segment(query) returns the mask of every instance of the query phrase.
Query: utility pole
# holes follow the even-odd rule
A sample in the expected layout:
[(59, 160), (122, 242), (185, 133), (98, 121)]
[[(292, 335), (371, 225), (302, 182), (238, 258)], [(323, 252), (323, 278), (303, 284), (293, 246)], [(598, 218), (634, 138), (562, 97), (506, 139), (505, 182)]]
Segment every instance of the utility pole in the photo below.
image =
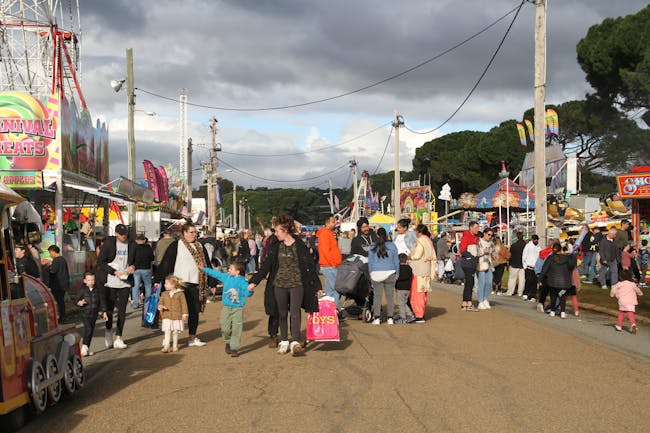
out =
[(333, 192), (332, 190), (332, 179), (330, 178), (328, 179), (329, 185), (329, 196), (330, 212), (333, 216), (334, 212)]
[(211, 234), (216, 234), (216, 169), (217, 147), (216, 141), (217, 125), (217, 119), (213, 116), (210, 121), (211, 137), (210, 164), (207, 187), (208, 201), (208, 229)]
[(353, 172), (353, 207), (351, 215), (354, 223), (359, 219), (358, 198), (357, 172), (357, 163), (355, 159), (349, 161)]
[(395, 120), (392, 125), (395, 130), (395, 157), (394, 180), (394, 215), (396, 223), (401, 217), (400, 196), (401, 184), (399, 162), (399, 149), (400, 143), (399, 134), (400, 126), (404, 124), (403, 118), (399, 114), (397, 110), (395, 110)]
[(234, 229), (236, 228), (238, 223), (237, 212), (237, 186), (235, 182), (233, 180), (233, 205), (232, 224), (232, 228)]
[(187, 184), (188, 188), (187, 197), (187, 204), (188, 212), (191, 216), (192, 208), (192, 154), (193, 150), (192, 145), (192, 140), (190, 136), (187, 141), (187, 154), (188, 158), (187, 163)]
[[(127, 152), (128, 166), (128, 179), (135, 184), (136, 172), (136, 163), (134, 127), (135, 100), (134, 87), (133, 56), (133, 52), (132, 48), (126, 48), (126, 68), (127, 76), (126, 80), (127, 86), (128, 123), (128, 148)], [(130, 234), (134, 240), (136, 235), (136, 230), (137, 208), (135, 202), (129, 202), (128, 207)]]
[(536, 233), (539, 237), (540, 245), (546, 247), (547, 207), (545, 141), (545, 97), (546, 75), (546, 22), (547, 0), (536, 0), (535, 47), (534, 103), (534, 169), (535, 203), (536, 208), (535, 219)]

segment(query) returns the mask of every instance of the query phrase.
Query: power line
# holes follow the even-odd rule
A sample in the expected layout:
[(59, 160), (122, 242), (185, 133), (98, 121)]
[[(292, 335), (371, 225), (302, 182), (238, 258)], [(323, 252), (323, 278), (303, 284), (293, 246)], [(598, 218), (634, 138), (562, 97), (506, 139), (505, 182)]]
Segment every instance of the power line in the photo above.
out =
[(343, 167), (347, 167), (348, 163), (347, 162), (331, 171), (317, 176), (296, 180), (282, 180), (272, 179), (261, 177), (237, 168), (221, 159), (218, 158), (216, 159), (226, 166), (237, 172), (256, 179), (261, 180), (280, 183), (298, 183), (321, 178), (332, 174), (338, 171)]
[[(400, 72), (383, 79), (354, 90), (349, 91), (333, 96), (306, 102), (297, 104), (267, 107), (246, 108), (224, 107), (219, 107), (186, 102), (187, 105), (207, 109), (223, 111), (254, 112), (279, 110), (302, 107), (330, 101), (341, 98), (364, 91), (400, 77), (420, 68), (432, 62), (453, 51), (479, 36), (497, 24), (515, 11), (519, 12), (526, 0), (523, 0), (521, 4), (500, 17), (479, 31), (469, 37), (438, 54)], [(169, 97), (141, 88), (135, 89), (155, 97), (178, 103), (178, 99)]]
[(247, 154), (232, 152), (222, 151), (223, 154), (226, 154), (247, 157), (277, 157), (294, 156), (307, 154), (320, 151), (329, 149), (351, 143), (352, 142), (371, 134), (389, 125), (393, 121), (389, 121), (371, 130), (350, 139), (331, 145), (307, 151), (291, 153), (281, 154)]
[(451, 120), (461, 109), (469, 99), (480, 83), (488, 71), (497, 55), (516, 20), (522, 7), (528, 0), (522, 0), (521, 4), (516, 8), (517, 10), (504, 35), (483, 71), (476, 82), (462, 102), (450, 116), (439, 125), (431, 130), (420, 132), (413, 130), (404, 125), (406, 129), (415, 134), (429, 134), (441, 128)]
[(393, 128), (392, 126), (388, 136), (387, 141), (385, 146), (381, 157), (379, 161), (375, 170), (374, 169), (373, 175), (375, 175), (379, 169), (387, 150), (393, 130)]

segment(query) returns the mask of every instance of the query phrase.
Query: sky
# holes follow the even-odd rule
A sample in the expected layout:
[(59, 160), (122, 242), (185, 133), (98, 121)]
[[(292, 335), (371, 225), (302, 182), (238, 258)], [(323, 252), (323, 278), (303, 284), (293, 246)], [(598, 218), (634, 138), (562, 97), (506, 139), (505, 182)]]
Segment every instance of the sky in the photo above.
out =
[[(136, 106), (135, 129), (138, 178), (142, 176), (141, 160), (148, 159), (157, 165), (168, 163), (177, 164), (179, 149), (179, 93), (186, 88), (189, 103), (213, 108), (188, 106), (187, 136), (194, 142), (193, 167), (208, 159), (211, 140), (209, 122), (212, 115), (218, 119), (219, 175), (245, 187), (326, 187), (330, 177), (337, 188), (351, 184), (349, 161), (355, 159), (360, 170), (384, 172), (395, 168), (395, 135), (390, 127), (397, 109), (406, 124), (400, 130), (399, 164), (402, 171), (411, 171), (415, 150), (427, 141), (447, 133), (468, 129), (485, 131), (508, 119), (521, 119), (524, 111), (533, 106), (534, 30), (535, 6), (527, 1), (514, 19), (520, 0), (411, 0), (398, 4), (386, 1), (230, 0), (156, 0), (86, 0), (81, 2), (81, 86), (92, 115), (108, 123), (110, 138), (111, 178), (127, 174), (127, 107), (125, 90), (115, 94), (109, 83), (113, 79), (125, 78), (125, 48), (133, 48)], [(549, 0), (547, 22), (547, 104), (582, 98), (591, 90), (576, 60), (575, 46), (591, 27), (606, 18), (636, 13), (648, 4), (643, 0)], [(449, 49), (494, 23), (490, 28), (463, 45), (414, 70), (376, 86), (358, 92), (352, 92), (405, 71)], [(454, 117), (436, 130), (463, 102), (492, 57), (514, 18), (513, 26), (480, 84)], [(238, 111), (301, 104), (352, 93), (323, 102), (282, 110)], [(199, 186), (202, 172), (195, 170), (193, 185)]]

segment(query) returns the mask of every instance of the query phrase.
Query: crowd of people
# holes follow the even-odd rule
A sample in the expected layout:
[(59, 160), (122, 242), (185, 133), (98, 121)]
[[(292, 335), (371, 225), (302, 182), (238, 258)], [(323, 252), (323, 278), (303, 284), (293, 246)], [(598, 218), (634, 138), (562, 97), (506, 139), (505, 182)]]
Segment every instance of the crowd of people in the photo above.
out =
[[(618, 298), (621, 313), (616, 328), (620, 332), (624, 313), (628, 313), (631, 333), (636, 333), (634, 314), (637, 297), (643, 294), (639, 287), (645, 287), (650, 252), (644, 239), (638, 252), (634, 246), (629, 230), (630, 222), (623, 219), (620, 230), (613, 227), (602, 233), (599, 227), (592, 228), (584, 226), (581, 244), (576, 244), (574, 239), (567, 239), (564, 243), (557, 239), (549, 239), (547, 248), (541, 249), (538, 235), (533, 235), (525, 242), (523, 233), (517, 233), (515, 242), (508, 248), (494, 234), (493, 230), (488, 228), (481, 232), (478, 223), (470, 221), (468, 230), (463, 233), (459, 248), (456, 278), (462, 280), (464, 286), (461, 305), (463, 311), (491, 310), (490, 295), (503, 296), (512, 296), (516, 293), (524, 301), (535, 303), (538, 311), (553, 316), (567, 317), (566, 308), (567, 297), (572, 301), (574, 315), (579, 316), (578, 293), (581, 289), (582, 281), (597, 282), (603, 290), (610, 290), (611, 296)], [(448, 255), (444, 232), (438, 242), (439, 253)], [(504, 293), (502, 286), (503, 272), (509, 262), (507, 288)], [(472, 299), (475, 283), (478, 303), (475, 307)]]
[[(605, 232), (587, 227), (581, 244), (550, 239), (547, 248), (542, 249), (535, 234), (525, 241), (522, 233), (516, 233), (516, 241), (508, 248), (490, 227), (481, 230), (477, 222), (470, 222), (457, 247), (445, 231), (434, 237), (423, 224), (412, 227), (409, 219), (398, 220), (394, 234), (381, 227), (374, 231), (364, 216), (357, 221), (356, 229), (341, 233), (333, 216), (329, 215), (316, 233), (301, 232), (299, 225), (286, 215), (281, 215), (274, 227), (261, 233), (243, 232), (199, 237), (198, 229), (190, 222), (185, 223), (175, 239), (170, 231), (165, 232), (154, 248), (142, 234), (130, 242), (128, 227), (122, 224), (116, 226), (114, 236), (109, 236), (101, 243), (94, 272), (87, 272), (75, 300), (84, 323), (82, 355), (90, 356), (90, 341), (98, 318), (104, 318), (106, 348), (123, 349), (127, 347), (123, 337), (127, 306), (134, 310), (143, 309), (143, 324), (164, 331), (163, 352), (179, 351), (178, 336), (188, 327), (188, 347), (201, 347), (207, 344), (198, 337), (199, 315), (221, 289), (221, 324), (226, 354), (239, 357), (243, 324), (243, 308), (257, 285), (265, 279), (264, 306), (268, 319), (269, 346), (281, 353), (301, 354), (305, 343), (301, 329), (302, 312), (318, 312), (318, 298), (330, 296), (339, 310), (340, 320), (346, 319), (335, 284), (339, 266), (350, 256), (360, 257), (366, 265), (363, 269), (373, 296), (371, 324), (378, 325), (384, 321), (389, 325), (425, 322), (427, 298), (434, 282), (461, 280), (463, 285), (461, 307), (463, 311), (491, 310), (490, 296), (519, 296), (522, 300), (536, 303), (537, 311), (566, 318), (566, 300), (571, 299), (574, 315), (579, 316), (578, 294), (582, 280), (597, 280), (603, 289), (611, 289), (611, 296), (618, 298), (621, 313), (615, 329), (621, 330), (624, 314), (628, 315), (631, 331), (636, 332), (634, 313), (645, 279), (650, 254), (645, 239), (639, 252), (632, 245), (628, 222), (624, 221), (620, 230), (612, 228)], [(53, 261), (42, 272), (27, 246), (17, 245), (15, 252), (18, 272), (40, 278), (44, 272), (57, 302), (61, 320), (65, 314), (64, 296), (69, 284), (67, 266), (56, 245), (49, 248)], [(158, 308), (160, 321), (152, 325), (144, 321), (145, 303), (154, 294), (160, 294)], [(506, 268), (509, 274), (505, 288), (502, 282)]]

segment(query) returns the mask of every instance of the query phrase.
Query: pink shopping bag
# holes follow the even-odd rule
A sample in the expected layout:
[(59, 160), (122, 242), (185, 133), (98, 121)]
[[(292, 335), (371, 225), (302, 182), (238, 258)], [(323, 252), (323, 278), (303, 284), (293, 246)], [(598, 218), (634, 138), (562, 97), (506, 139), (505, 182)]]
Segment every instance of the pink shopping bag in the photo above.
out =
[(340, 341), (339, 334), (339, 325), (336, 305), (331, 297), (324, 297), (319, 300), (319, 312), (312, 313), (308, 316), (307, 327), (307, 340), (312, 341)]

